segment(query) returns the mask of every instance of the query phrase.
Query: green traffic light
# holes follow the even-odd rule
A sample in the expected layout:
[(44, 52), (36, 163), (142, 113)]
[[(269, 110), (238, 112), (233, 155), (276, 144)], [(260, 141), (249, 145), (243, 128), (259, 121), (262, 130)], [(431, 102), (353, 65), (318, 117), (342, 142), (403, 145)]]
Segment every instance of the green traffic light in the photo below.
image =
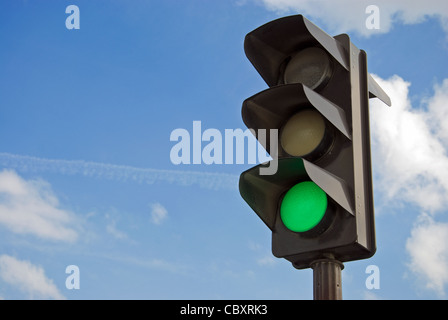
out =
[(281, 204), (280, 211), (281, 218), (285, 226), (290, 230), (294, 232), (305, 232), (310, 230), (317, 226), (324, 216), (328, 205), (326, 193), (315, 183), (311, 181), (305, 181), (297, 184), (290, 189), (285, 195)]

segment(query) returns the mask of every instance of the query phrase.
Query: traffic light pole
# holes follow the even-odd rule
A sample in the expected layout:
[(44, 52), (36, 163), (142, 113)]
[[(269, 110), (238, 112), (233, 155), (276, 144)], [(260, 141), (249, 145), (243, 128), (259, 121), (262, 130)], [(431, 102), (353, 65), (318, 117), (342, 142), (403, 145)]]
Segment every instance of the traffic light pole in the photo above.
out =
[(317, 260), (311, 263), (311, 267), (313, 270), (313, 294), (314, 300), (342, 300), (342, 292), (341, 271), (344, 267), (342, 263), (338, 261), (331, 257), (328, 258)]

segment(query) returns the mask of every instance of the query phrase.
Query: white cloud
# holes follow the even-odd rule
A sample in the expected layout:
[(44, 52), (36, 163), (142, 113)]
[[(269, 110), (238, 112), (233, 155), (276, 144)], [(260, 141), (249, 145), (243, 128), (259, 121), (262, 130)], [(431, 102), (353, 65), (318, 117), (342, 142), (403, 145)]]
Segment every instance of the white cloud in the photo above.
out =
[(448, 145), (448, 110), (447, 106), (448, 98), (448, 79), (445, 79), (441, 85), (435, 85), (435, 92), (434, 96), (427, 100), (428, 110), (430, 116), (429, 120), (437, 137), (445, 144), (443, 145)]
[(425, 283), (427, 288), (434, 290), (440, 295), (444, 295), (444, 288), (448, 281), (448, 223), (436, 222), (433, 216), (446, 213), (445, 209), (448, 204), (448, 158), (447, 154), (448, 138), (448, 133), (446, 104), (448, 100), (448, 79), (434, 88), (434, 95), (422, 102), (423, 108), (417, 110), (413, 107), (409, 98), (409, 90), (410, 84), (397, 76), (385, 80), (376, 77), (377, 81), (390, 96), (392, 101), (392, 107), (388, 108), (373, 99), (370, 107), (371, 119), (372, 151), (374, 167), (374, 176), (375, 194), (384, 196), (382, 206), (392, 207), (398, 203), (414, 204), (423, 212), (417, 220), (406, 244), (406, 249), (410, 259), (409, 268)]
[[(446, 80), (443, 86), (437, 87), (434, 97), (428, 100), (427, 110), (417, 110), (413, 108), (408, 96), (410, 83), (395, 75), (387, 81), (377, 78), (378, 82), (390, 96), (393, 106), (389, 108), (373, 100), (370, 107), (371, 117), (372, 151), (375, 175), (376, 191), (385, 195), (389, 201), (404, 201), (418, 205), (425, 211), (436, 212), (448, 204), (448, 158), (443, 140), (438, 136), (448, 135), (447, 131), (441, 127), (446, 123), (441, 117), (444, 110), (439, 106), (440, 98), (448, 94), (448, 84)], [(440, 123), (444, 124), (436, 126)]]
[[(448, 6), (444, 1), (438, 0), (417, 1), (401, 0), (378, 0), (374, 1), (366, 0), (299, 0), (255, 0), (261, 3), (270, 10), (275, 11), (281, 14), (289, 13), (296, 14), (304, 14), (307, 18), (318, 19), (325, 22), (332, 32), (338, 33), (355, 31), (365, 36), (368, 36), (374, 33), (385, 33), (389, 31), (395, 23), (413, 24), (422, 22), (428, 17), (435, 17), (441, 20), (442, 25), (448, 32)], [(380, 25), (378, 30), (369, 30), (366, 26), (366, 20), (370, 15), (370, 13), (366, 14), (366, 8), (370, 5), (376, 5), (380, 13)]]
[(59, 204), (58, 200), (52, 191), (49, 184), (41, 180), (24, 180), (13, 171), (4, 170), (0, 172), (0, 224), (6, 227), (13, 232), (19, 234), (30, 234), (43, 239), (71, 242), (75, 241), (78, 236), (77, 232), (71, 227), (75, 222), (74, 214), (58, 208)]
[(168, 213), (165, 207), (164, 207), (159, 203), (153, 203), (155, 204), (151, 204), (151, 220), (154, 224), (159, 225), (167, 218), (167, 215)]
[(5, 282), (15, 287), (21, 291), (27, 294), (30, 299), (65, 299), (53, 282), (52, 280), (47, 278), (42, 267), (34, 265), (31, 262), (19, 260), (11, 256), (5, 255), (0, 255), (0, 278)]
[(411, 260), (409, 266), (412, 271), (423, 279), (427, 288), (435, 290), (439, 295), (444, 296), (444, 286), (448, 283), (448, 223), (436, 223), (433, 218), (426, 214), (422, 214), (419, 218), (406, 244), (406, 248), (410, 255)]

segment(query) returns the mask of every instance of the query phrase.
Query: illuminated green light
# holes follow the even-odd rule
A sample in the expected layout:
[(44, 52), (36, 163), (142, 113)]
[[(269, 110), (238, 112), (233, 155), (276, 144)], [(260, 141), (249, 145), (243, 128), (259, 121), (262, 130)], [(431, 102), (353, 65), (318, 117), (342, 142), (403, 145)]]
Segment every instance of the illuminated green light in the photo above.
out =
[(323, 218), (327, 209), (327, 195), (315, 182), (307, 181), (298, 184), (291, 188), (285, 195), (281, 204), (280, 211), (281, 218), (285, 226), (290, 230), (294, 232), (306, 232), (316, 227)]

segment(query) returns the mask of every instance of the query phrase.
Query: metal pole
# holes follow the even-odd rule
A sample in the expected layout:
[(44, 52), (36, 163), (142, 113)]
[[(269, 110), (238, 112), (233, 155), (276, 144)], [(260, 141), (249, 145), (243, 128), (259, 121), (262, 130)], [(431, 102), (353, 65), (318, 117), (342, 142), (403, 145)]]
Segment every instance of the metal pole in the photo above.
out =
[(342, 300), (342, 292), (341, 271), (344, 267), (341, 262), (331, 258), (317, 260), (311, 263), (311, 267), (313, 270), (313, 294), (314, 300)]

